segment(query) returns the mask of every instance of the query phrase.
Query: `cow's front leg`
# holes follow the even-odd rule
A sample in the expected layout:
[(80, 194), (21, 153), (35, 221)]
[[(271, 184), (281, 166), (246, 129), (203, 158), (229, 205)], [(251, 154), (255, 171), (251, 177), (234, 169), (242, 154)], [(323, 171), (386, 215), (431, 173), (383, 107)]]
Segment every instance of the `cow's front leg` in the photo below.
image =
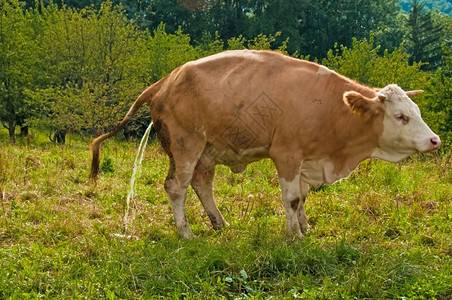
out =
[(305, 209), (305, 203), (306, 197), (309, 191), (309, 185), (303, 181), (301, 179), (300, 182), (300, 202), (299, 200), (297, 211), (298, 221), (301, 228), (302, 232), (306, 233), (309, 229), (309, 226), (307, 222), (307, 219)]
[[(296, 175), (292, 180), (287, 180), (280, 176), (279, 178), (282, 196), (283, 201), (286, 213), (286, 229), (288, 234), (293, 234), (301, 237), (303, 235), (301, 229), (299, 219), (299, 214), (300, 202), (302, 203), (304, 201), (300, 201), (300, 175)], [(304, 205), (303, 205), (302, 213), (304, 216), (303, 223), (307, 226), (305, 213), (304, 212)]]

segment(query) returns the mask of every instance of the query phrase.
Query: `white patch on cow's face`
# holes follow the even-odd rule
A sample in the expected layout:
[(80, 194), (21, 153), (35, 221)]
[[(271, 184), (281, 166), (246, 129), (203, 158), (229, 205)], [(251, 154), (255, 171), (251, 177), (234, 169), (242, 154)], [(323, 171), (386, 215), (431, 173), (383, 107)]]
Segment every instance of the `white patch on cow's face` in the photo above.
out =
[(383, 132), (379, 139), (379, 147), (374, 150), (371, 157), (375, 157), (392, 162), (397, 162), (417, 152), (428, 152), (437, 149), (440, 144), (439, 138), (428, 126), (423, 120), (418, 106), (409, 98), (401, 88), (396, 85), (389, 85), (379, 92), (385, 96), (385, 113), (383, 123)]

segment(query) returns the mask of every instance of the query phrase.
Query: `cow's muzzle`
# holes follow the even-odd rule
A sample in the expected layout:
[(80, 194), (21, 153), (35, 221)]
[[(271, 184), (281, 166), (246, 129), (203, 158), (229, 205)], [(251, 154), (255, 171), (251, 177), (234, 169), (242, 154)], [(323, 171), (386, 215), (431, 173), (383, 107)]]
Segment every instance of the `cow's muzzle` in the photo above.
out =
[(430, 147), (428, 151), (432, 151), (437, 150), (440, 146), (441, 145), (441, 141), (439, 137), (437, 136), (436, 136), (430, 139)]

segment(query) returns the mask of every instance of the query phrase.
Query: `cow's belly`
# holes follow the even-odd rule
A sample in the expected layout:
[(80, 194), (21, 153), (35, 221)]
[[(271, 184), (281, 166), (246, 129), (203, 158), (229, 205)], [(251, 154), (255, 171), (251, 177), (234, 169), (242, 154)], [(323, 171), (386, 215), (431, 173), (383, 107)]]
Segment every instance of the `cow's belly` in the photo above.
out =
[(207, 157), (216, 164), (222, 164), (228, 166), (235, 173), (239, 173), (245, 170), (245, 169), (248, 164), (268, 157), (268, 147), (261, 147), (246, 149), (241, 149), (237, 151), (230, 149), (218, 147), (208, 144), (203, 154), (206, 158)]
[(337, 171), (333, 162), (328, 160), (322, 160), (318, 161), (304, 161), (302, 165), (300, 174), (303, 181), (315, 187), (317, 187), (325, 183), (333, 183), (342, 178), (348, 177), (352, 170), (348, 169)]

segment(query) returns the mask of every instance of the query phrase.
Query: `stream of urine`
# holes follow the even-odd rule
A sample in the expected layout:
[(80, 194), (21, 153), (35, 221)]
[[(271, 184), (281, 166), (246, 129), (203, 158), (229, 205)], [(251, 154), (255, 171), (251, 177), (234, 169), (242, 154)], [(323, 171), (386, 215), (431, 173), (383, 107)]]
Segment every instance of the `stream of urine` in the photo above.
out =
[[(131, 208), (131, 201), (133, 205), (135, 194), (135, 186), (136, 180), (139, 176), (141, 168), (144, 151), (146, 147), (151, 129), (153, 125), (153, 122), (151, 122), (141, 140), (135, 160), (132, 174), (130, 182), (130, 188), (127, 196), (126, 209), (125, 214), (123, 219), (124, 223), (124, 230), (126, 234), (129, 232), (129, 223), (131, 218), (133, 221), (135, 211), (134, 204)], [(131, 212), (132, 209), (132, 214)]]

